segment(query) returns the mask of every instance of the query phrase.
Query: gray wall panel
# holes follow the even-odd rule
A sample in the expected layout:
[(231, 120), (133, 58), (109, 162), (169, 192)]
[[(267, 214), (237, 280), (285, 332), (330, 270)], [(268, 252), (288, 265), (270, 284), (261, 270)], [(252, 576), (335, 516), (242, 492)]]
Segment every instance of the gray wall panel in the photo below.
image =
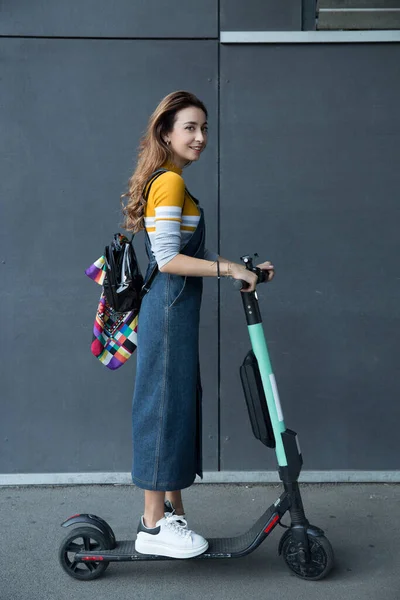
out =
[[(200, 3), (195, 0), (186, 0), (184, 4), (179, 0), (170, 0), (166, 2), (159, 0), (118, 0), (111, 2), (107, 0), (70, 0), (66, 2), (62, 0), (20, 0), (16, 3), (11, 0), (2, 0), (0, 8), (0, 35), (90, 37), (135, 37), (139, 38), (154, 37), (196, 38), (203, 37), (218, 37), (217, 24), (217, 0), (204, 0)], [(131, 60), (137, 61), (139, 54)]]
[[(135, 372), (135, 357), (115, 373), (108, 371), (90, 353), (91, 331), (100, 288), (84, 275), (84, 269), (96, 259), (120, 223), (119, 196), (126, 188), (140, 136), (152, 111), (163, 96), (176, 89), (188, 89), (199, 95), (209, 107), (211, 131), (216, 125), (216, 89), (217, 43), (204, 41), (135, 42), (131, 41), (35, 40), (2, 39), (0, 46), (2, 76), (0, 94), (2, 100), (1, 177), (3, 191), (0, 245), (1, 274), (0, 309), (2, 337), (8, 342), (1, 347), (2, 415), (0, 422), (0, 472), (129, 471), (131, 464), (131, 404)], [(206, 469), (216, 469), (217, 428), (217, 365), (216, 284), (208, 281), (205, 288), (201, 337), (204, 380), (204, 455)], [(202, 202), (208, 219), (208, 248), (216, 248), (217, 180), (215, 138), (211, 134), (209, 146), (201, 161), (189, 169), (186, 177), (191, 190)], [(143, 236), (137, 236), (143, 259)], [(132, 58), (146, 55), (146, 63)]]
[(285, 30), (302, 30), (302, 0), (263, 0), (261, 3), (260, 0), (221, 0), (221, 6), (220, 10), (221, 18), (221, 31), (254, 31)]
[[(276, 281), (260, 290), (261, 309), (287, 425), (299, 432), (306, 469), (399, 469), (400, 440), (397, 433), (400, 411), (397, 399), (400, 394), (396, 351), (400, 317), (398, 263), (400, 244), (398, 236), (400, 172), (397, 165), (400, 136), (398, 101), (400, 90), (400, 46), (393, 44), (343, 45), (232, 46), (222, 47), (221, 60), (221, 255), (232, 257), (257, 251), (262, 259), (271, 259), (277, 267)], [(238, 369), (249, 345), (241, 302), (227, 281), (222, 284), (221, 359), (222, 469), (260, 469), (275, 463), (274, 456), (252, 438), (240, 389)]]

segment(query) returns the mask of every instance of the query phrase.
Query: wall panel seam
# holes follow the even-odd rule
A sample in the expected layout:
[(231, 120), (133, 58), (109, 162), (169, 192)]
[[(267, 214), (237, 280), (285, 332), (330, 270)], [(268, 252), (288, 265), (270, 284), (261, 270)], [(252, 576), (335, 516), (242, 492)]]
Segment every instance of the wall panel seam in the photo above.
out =
[[(217, 283), (217, 375), (217, 403), (218, 407), (217, 412), (217, 471), (221, 471), (221, 294), (220, 279)], [(220, 186), (220, 141), (221, 91), (221, 45), (218, 43), (217, 54), (217, 252), (220, 256), (221, 225)], [(218, 36), (220, 32), (220, 10), (221, 12), (220, 0), (218, 0), (217, 5), (218, 14), (217, 19), (218, 23)]]
[(0, 34), (0, 38), (5, 39), (33, 39), (56, 40), (100, 40), (111, 41), (109, 40), (122, 41), (136, 40), (145, 41), (219, 41), (219, 35), (211, 37), (157, 37), (159, 36), (139, 37), (135, 36), (129, 37), (124, 36), (124, 37), (113, 36), (109, 37), (101, 36), (64, 36), (20, 35), (14, 35)]

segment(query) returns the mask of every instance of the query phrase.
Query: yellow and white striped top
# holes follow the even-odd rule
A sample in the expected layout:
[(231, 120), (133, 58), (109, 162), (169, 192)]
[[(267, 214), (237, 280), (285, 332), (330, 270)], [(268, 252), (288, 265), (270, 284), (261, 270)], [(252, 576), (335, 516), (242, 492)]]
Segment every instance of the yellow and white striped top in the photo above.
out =
[[(185, 184), (181, 175), (183, 171), (170, 162), (162, 166), (169, 171), (162, 174), (152, 184), (146, 205), (144, 221), (150, 239), (152, 251), (156, 259), (159, 269), (178, 254), (195, 230), (200, 220), (200, 211), (195, 201), (185, 189)], [(216, 260), (219, 255), (206, 250), (204, 258), (208, 260)]]

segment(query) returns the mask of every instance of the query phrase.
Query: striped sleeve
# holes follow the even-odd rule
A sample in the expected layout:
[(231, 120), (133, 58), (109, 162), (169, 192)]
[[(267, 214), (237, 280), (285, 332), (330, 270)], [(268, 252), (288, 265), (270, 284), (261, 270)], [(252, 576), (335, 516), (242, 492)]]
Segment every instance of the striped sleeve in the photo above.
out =
[(167, 172), (160, 176), (153, 184), (150, 196), (154, 205), (154, 234), (152, 242), (152, 248), (159, 268), (161, 268), (176, 256), (180, 252), (181, 238), (182, 208), (183, 208), (185, 193), (185, 184), (183, 178), (174, 172)]

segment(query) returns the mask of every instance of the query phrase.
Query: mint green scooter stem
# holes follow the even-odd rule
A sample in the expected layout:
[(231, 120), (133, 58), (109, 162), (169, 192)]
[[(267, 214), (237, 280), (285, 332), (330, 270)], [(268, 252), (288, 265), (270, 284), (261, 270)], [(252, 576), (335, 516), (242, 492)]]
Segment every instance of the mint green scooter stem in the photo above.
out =
[(279, 466), (287, 466), (287, 460), (282, 440), (281, 434), (286, 429), (275, 379), (272, 369), (268, 351), (264, 333), (262, 323), (256, 323), (258, 324), (248, 325), (248, 329), (253, 351), (257, 360), (262, 382), (270, 416), (276, 444), (275, 449)]

